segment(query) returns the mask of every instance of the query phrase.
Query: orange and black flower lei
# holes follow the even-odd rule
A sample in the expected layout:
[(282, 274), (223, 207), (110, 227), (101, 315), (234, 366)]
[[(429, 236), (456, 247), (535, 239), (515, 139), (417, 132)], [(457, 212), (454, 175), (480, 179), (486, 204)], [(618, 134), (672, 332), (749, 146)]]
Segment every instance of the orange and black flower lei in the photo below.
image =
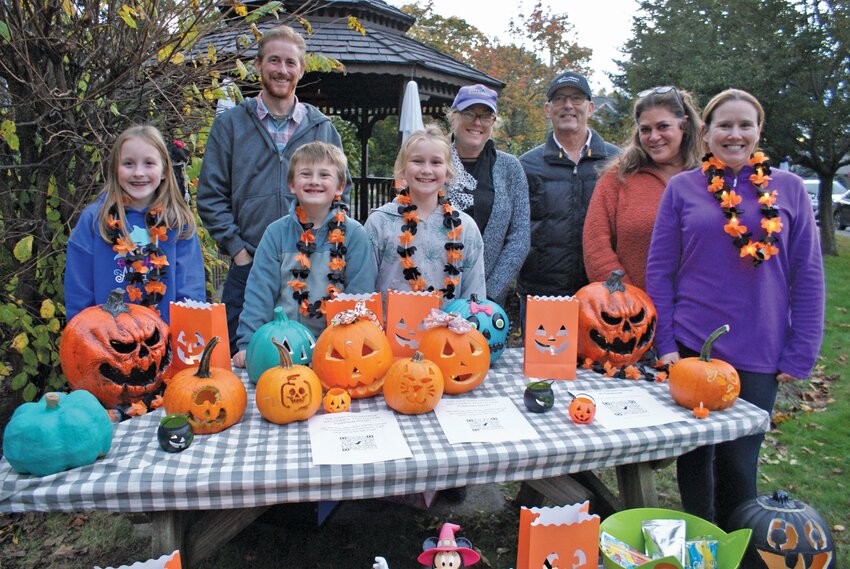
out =
[(298, 304), (300, 313), (305, 316), (313, 318), (323, 318), (325, 313), (324, 303), (328, 300), (332, 299), (343, 290), (346, 282), (345, 277), (346, 255), (345, 238), (345, 207), (339, 195), (335, 199), (336, 211), (333, 217), (328, 223), (328, 239), (330, 243), (330, 259), (328, 263), (329, 272), (327, 276), (329, 283), (326, 289), (326, 294), (322, 299), (310, 302), (309, 297), (310, 293), (307, 287), (307, 281), (311, 268), (310, 256), (316, 251), (315, 237), (311, 231), (313, 224), (307, 221), (307, 214), (299, 204), (295, 207), (296, 216), (302, 230), (299, 240), (296, 245), (298, 252), (296, 259), (301, 266), (291, 271), (293, 278), (287, 281), (287, 285), (293, 289), (293, 297)]
[(134, 303), (154, 308), (162, 300), (167, 288), (164, 282), (166, 275), (167, 258), (160, 244), (168, 239), (164, 215), (162, 206), (150, 209), (145, 213), (145, 222), (151, 243), (140, 247), (122, 232), (122, 223), (118, 213), (117, 207), (114, 203), (108, 211), (107, 233), (112, 244), (112, 248), (116, 253), (124, 255), (126, 288), (129, 300)]
[(720, 204), (723, 212), (728, 221), (724, 226), (724, 231), (732, 237), (732, 242), (740, 251), (740, 257), (752, 257), (755, 268), (778, 253), (778, 235), (783, 227), (778, 208), (775, 205), (777, 192), (767, 190), (771, 171), (767, 157), (761, 152), (755, 152), (748, 162), (756, 171), (748, 178), (756, 189), (762, 217), (761, 227), (765, 232), (764, 236), (756, 242), (752, 240), (752, 232), (744, 225), (739, 222), (739, 218), (745, 211), (737, 206), (743, 200), (729, 184), (725, 177), (725, 164), (710, 153), (703, 157), (702, 169), (708, 185), (707, 189)]
[[(395, 200), (399, 204), (398, 211), (404, 218), (397, 250), (403, 269), (403, 275), (413, 291), (436, 290), (433, 286), (428, 285), (412, 258), (417, 248), (412, 245), (416, 234), (419, 220), (416, 212), (417, 206), (413, 204), (409, 194), (409, 189), (403, 188)], [(462, 270), (461, 262), (464, 257), (462, 250), (464, 246), (460, 241), (462, 234), (462, 224), (458, 213), (449, 202), (444, 193), (439, 191), (438, 198), (438, 205), (443, 209), (443, 224), (448, 229), (447, 236), (449, 240), (444, 244), (447, 252), (447, 263), (443, 266), (446, 277), (443, 282), (444, 287), (439, 290), (444, 298), (451, 299), (455, 297), (455, 293), (459, 284)]]

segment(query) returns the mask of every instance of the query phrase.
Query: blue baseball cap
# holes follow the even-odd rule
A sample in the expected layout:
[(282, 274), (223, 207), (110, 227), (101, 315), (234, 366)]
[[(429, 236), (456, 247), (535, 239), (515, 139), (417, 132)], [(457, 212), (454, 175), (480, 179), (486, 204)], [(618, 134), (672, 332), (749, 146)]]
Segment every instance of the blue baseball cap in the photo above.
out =
[(453, 108), (461, 111), (475, 104), (482, 104), (488, 107), (495, 113), (497, 112), (497, 93), (492, 89), (480, 84), (475, 84), (461, 87), (456, 96), (452, 105)]
[(579, 90), (586, 95), (589, 100), (592, 100), (592, 93), (587, 79), (583, 76), (575, 72), (567, 71), (560, 74), (550, 82), (547, 92), (547, 100), (551, 101), (553, 96), (557, 90), (563, 87), (573, 87)]

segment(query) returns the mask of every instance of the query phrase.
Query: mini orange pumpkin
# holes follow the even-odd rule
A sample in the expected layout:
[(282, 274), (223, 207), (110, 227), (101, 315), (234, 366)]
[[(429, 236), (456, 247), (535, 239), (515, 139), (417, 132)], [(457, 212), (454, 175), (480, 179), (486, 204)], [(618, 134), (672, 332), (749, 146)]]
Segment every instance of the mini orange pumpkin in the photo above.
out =
[(636, 364), (652, 344), (656, 326), (656, 310), (648, 295), (641, 288), (621, 282), (625, 272), (621, 270), (614, 270), (606, 282), (597, 282), (587, 285), (576, 292), (575, 296), (580, 302), (578, 330), (578, 360), (583, 361), (587, 358), (602, 364), (607, 362), (616, 367)]
[(569, 414), (574, 423), (579, 424), (586, 424), (591, 422), (595, 416), (596, 408), (595, 401), (592, 396), (585, 394), (577, 394), (571, 402), (568, 409)]
[(324, 410), (329, 413), (347, 412), (350, 408), (351, 402), (351, 397), (347, 390), (339, 387), (333, 387), (325, 394), (324, 401)]
[(701, 404), (710, 411), (726, 409), (734, 404), (740, 394), (740, 381), (737, 371), (725, 361), (710, 358), (711, 348), (715, 341), (729, 330), (729, 325), (724, 325), (713, 332), (703, 345), (699, 357), (682, 358), (670, 367), (668, 381), (670, 392), (676, 403), (688, 409), (698, 408)]
[(61, 367), (72, 389), (83, 389), (93, 393), (104, 407), (111, 408), (131, 404), (160, 389), (165, 373), (172, 361), (168, 327), (154, 311), (147, 307), (123, 302), (125, 291), (119, 288), (112, 291), (104, 304), (87, 308), (70, 320), (63, 331), (59, 351)]
[(164, 407), (167, 414), (187, 414), (194, 434), (211, 434), (223, 431), (235, 424), (242, 418), (247, 404), (247, 391), (239, 377), (231, 371), (223, 368), (210, 368), (210, 359), (212, 351), (220, 340), (216, 335), (209, 341), (204, 349), (199, 366), (178, 371), (169, 381), (164, 396)]
[(259, 378), (256, 387), (256, 405), (261, 415), (267, 420), (276, 424), (286, 424), (307, 419), (316, 413), (322, 402), (322, 389), (318, 378), (310, 367), (299, 365), (293, 365), (289, 350), (284, 344), (273, 338), (271, 342), (277, 348), (280, 362), (278, 366), (274, 366), (265, 370)]
[(439, 368), (434, 362), (423, 359), (422, 352), (416, 351), (411, 358), (402, 358), (394, 362), (385, 376), (383, 390), (385, 400), (388, 406), (400, 413), (412, 415), (426, 413), (433, 410), (441, 398), (444, 390), (444, 383), (442, 373)]
[[(474, 329), (458, 313), (452, 313), (450, 319), (441, 311), (433, 310), (429, 319), (435, 324), (425, 324), (429, 328), (422, 338), (419, 350), (425, 358), (437, 364), (443, 375), (445, 394), (457, 394), (470, 391), (482, 383), (485, 379), (490, 366), (490, 352), (487, 340), (481, 333)], [(435, 313), (441, 314), (442, 323), (432, 319)], [(449, 325), (454, 325), (464, 332), (454, 332)], [(456, 324), (450, 324), (452, 320), (460, 321)]]
[(345, 388), (353, 398), (363, 398), (375, 396), (382, 390), (383, 378), (393, 359), (391, 347), (374, 314), (365, 309), (364, 303), (358, 301), (358, 308), (338, 313), (333, 319), (331, 324), (319, 336), (313, 353), (312, 366), (326, 391), (335, 386)]

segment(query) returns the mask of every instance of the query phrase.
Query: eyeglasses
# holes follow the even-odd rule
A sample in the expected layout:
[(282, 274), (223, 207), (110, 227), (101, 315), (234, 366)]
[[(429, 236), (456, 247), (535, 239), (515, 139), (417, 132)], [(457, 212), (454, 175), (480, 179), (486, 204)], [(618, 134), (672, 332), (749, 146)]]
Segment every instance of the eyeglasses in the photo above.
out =
[(470, 110), (465, 110), (460, 112), (462, 118), (466, 123), (473, 124), (477, 118), (483, 126), (490, 126), (494, 124), (497, 118), (495, 114), (489, 113), (478, 114)]
[(640, 91), (637, 95), (638, 98), (642, 98), (652, 94), (657, 94), (662, 95), (670, 92), (674, 92), (680, 105), (684, 106), (681, 94), (677, 88), (673, 86), (660, 86)]
[(550, 99), (550, 103), (556, 106), (563, 106), (568, 99), (573, 105), (578, 105), (588, 100), (590, 100), (583, 94), (578, 93), (574, 93), (569, 95), (561, 94), (556, 95)]

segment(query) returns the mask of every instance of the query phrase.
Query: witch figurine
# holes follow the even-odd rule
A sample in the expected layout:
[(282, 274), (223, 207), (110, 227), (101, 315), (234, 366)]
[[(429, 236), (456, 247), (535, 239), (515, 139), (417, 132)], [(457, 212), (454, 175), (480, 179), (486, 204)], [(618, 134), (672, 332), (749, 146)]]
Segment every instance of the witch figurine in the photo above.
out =
[(471, 543), (465, 538), (455, 538), (455, 532), (461, 529), (459, 525), (448, 522), (443, 524), (438, 539), (430, 538), (424, 542), (423, 546), (425, 550), (418, 558), (418, 562), (427, 568), (456, 569), (463, 567), (467, 567), (476, 563), (480, 560), (480, 555), (471, 548)]

